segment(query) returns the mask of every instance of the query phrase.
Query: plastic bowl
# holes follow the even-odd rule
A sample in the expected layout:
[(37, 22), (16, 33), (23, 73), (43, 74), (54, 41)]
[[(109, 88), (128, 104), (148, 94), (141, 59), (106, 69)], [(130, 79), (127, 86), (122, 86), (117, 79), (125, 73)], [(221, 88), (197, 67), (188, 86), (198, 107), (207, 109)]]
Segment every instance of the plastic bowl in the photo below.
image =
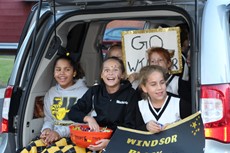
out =
[(82, 124), (78, 124), (74, 125), (71, 125), (69, 126), (70, 130), (70, 136), (73, 143), (80, 147), (86, 148), (90, 145), (94, 145), (96, 141), (103, 139), (109, 139), (111, 136), (113, 131), (110, 129), (102, 127), (100, 127), (100, 132), (98, 132), (90, 131), (90, 129), (88, 125)]

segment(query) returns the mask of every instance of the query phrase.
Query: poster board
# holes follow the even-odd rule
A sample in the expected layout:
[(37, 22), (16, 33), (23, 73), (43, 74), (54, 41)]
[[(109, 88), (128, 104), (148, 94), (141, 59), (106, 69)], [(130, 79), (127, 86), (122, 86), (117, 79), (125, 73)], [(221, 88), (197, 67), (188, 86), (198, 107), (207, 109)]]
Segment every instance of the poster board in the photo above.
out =
[(200, 112), (191, 115), (184, 119), (174, 123), (170, 125), (162, 132), (153, 134), (153, 133), (136, 130), (122, 127), (118, 127), (118, 128), (113, 135), (108, 145), (105, 150), (105, 153), (163, 153), (204, 153), (205, 147), (205, 143), (204, 128), (203, 123)]
[(142, 67), (147, 65), (147, 56), (146, 51), (151, 47), (162, 47), (170, 51), (171, 52), (173, 52), (173, 56), (171, 58), (172, 63), (171, 72), (172, 74), (181, 73), (183, 67), (182, 64), (181, 46), (180, 39), (180, 28), (178, 27), (171, 27), (167, 28), (163, 28), (151, 29), (142, 30), (126, 31), (122, 32), (122, 48), (123, 58), (126, 69), (127, 76), (135, 72), (139, 72), (139, 71)]

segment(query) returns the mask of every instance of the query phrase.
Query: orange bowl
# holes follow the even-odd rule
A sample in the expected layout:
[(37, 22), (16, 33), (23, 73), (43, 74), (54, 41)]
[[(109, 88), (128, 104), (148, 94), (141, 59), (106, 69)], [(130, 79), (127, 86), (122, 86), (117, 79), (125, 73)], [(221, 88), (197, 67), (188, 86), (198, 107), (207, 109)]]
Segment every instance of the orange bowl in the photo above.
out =
[(86, 148), (90, 145), (94, 145), (96, 141), (103, 139), (109, 139), (111, 136), (113, 131), (111, 129), (100, 127), (100, 132), (98, 132), (90, 131), (90, 129), (88, 125), (82, 124), (77, 124), (75, 125), (71, 125), (69, 126), (70, 130), (70, 137), (73, 143), (81, 147)]

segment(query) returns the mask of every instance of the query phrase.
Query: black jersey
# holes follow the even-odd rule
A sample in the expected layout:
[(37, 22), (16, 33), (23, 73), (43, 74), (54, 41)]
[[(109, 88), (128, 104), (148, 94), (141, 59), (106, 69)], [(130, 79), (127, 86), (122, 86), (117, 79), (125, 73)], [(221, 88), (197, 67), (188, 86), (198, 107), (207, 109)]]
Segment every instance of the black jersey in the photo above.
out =
[(135, 113), (134, 109), (136, 102), (137, 104), (137, 99), (135, 95), (135, 91), (132, 87), (129, 81), (124, 80), (121, 83), (120, 89), (116, 92), (112, 94), (109, 94), (106, 89), (105, 85), (103, 82), (100, 84), (92, 87), (84, 94), (82, 98), (78, 100), (77, 104), (74, 105), (71, 109), (69, 113), (69, 118), (74, 121), (77, 122), (83, 122), (84, 117), (90, 112), (91, 112), (93, 108), (97, 116), (94, 117), (99, 125), (103, 127), (106, 126), (109, 128), (116, 129), (117, 126), (123, 126), (133, 128), (135, 125)]

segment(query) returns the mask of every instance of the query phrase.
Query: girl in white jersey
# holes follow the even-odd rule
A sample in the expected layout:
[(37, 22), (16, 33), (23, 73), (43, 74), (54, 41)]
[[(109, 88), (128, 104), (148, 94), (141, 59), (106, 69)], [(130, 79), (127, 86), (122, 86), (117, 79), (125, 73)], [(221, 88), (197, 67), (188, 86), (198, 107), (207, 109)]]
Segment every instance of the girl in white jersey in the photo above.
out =
[(170, 73), (170, 69), (172, 65), (171, 57), (169, 51), (161, 47), (151, 47), (153, 48), (149, 48), (147, 52), (148, 56), (148, 65), (158, 65), (165, 69), (166, 71), (166, 78), (167, 92), (169, 92), (178, 96), (181, 98), (191, 102), (191, 83), (190, 79), (187, 81), (183, 79), (183, 78), (176, 75), (174, 75)]
[(167, 93), (165, 69), (157, 65), (144, 66), (140, 71), (140, 84), (139, 86), (143, 91), (142, 95), (143, 99), (138, 102), (136, 121), (136, 129), (148, 131), (155, 133), (159, 132), (164, 129), (166, 125), (186, 117), (191, 114), (191, 110), (190, 103), (186, 102), (181, 99), (177, 97)]

